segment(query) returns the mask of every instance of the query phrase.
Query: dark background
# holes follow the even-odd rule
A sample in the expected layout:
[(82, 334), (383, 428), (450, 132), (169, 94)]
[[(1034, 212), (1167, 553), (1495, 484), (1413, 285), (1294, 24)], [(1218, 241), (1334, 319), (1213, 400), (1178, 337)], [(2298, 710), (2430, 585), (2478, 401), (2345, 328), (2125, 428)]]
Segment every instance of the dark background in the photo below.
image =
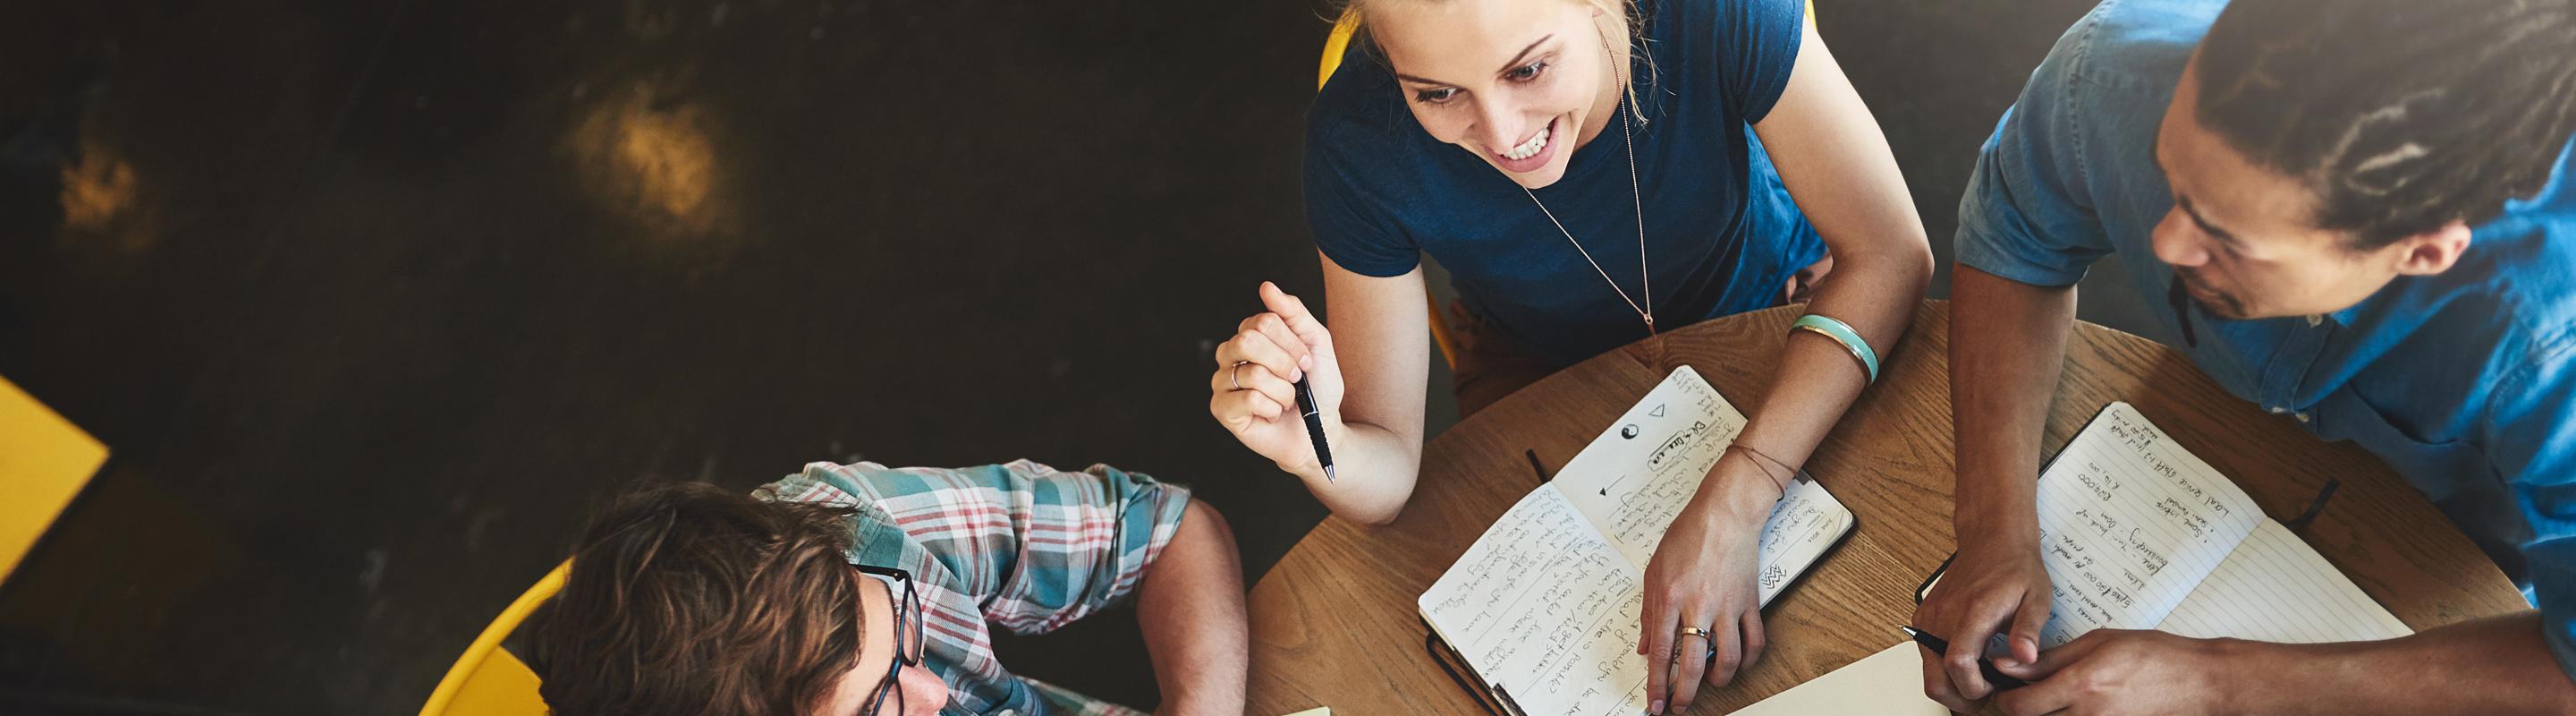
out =
[[(1103, 461), (1189, 484), (1233, 521), (1254, 580), (1324, 514), (1298, 485), (1234, 443), (1205, 413), (1212, 346), (1257, 307), (1257, 281), (1320, 292), (1298, 198), (1301, 127), (1329, 9), (1315, 2), (980, 1), (158, 2), (16, 2), (0, 22), (0, 372), (112, 446), (113, 458), (0, 592), (0, 713), (411, 713), (482, 624), (563, 556), (589, 504), (643, 477), (702, 478), (747, 488), (819, 460), (960, 466), (1027, 457), (1070, 469)], [(1824, 0), (1819, 26), (1892, 142), (1938, 253), (1946, 258), (1956, 205), (1979, 144), (2058, 33), (2089, 6), (2078, 0)], [(1047, 638), (1004, 640), (1002, 657), (1020, 671), (1147, 707), (1156, 699), (1130, 612), (1115, 612)], [(1443, 376), (1434, 376), (1434, 431), (1451, 421)]]

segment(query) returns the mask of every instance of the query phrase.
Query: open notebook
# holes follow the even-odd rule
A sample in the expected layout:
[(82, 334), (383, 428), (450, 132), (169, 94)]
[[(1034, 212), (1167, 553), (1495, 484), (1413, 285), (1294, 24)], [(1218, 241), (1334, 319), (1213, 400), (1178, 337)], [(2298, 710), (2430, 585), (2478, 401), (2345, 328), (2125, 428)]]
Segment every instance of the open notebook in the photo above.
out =
[[(1691, 368), (1679, 367), (1565, 466), (1552, 482), (1528, 494), (1502, 516), (1417, 602), (1422, 617), (1509, 710), (1529, 714), (1638, 714), (1644, 709), (1645, 659), (1636, 654), (1643, 570), (1664, 531), (1744, 424), (1744, 417)], [(1853, 515), (1813, 480), (1802, 475), (1775, 507), (1760, 538), (1758, 587), (1761, 602), (1768, 603), (1852, 530)]]
[(2242, 489), (2172, 440), (2126, 402), (2115, 402), (2103, 409), (2051, 463), (2039, 482), (2038, 502), (2044, 564), (2054, 585), (2053, 612), (2041, 635), (2042, 649), (2058, 646), (2096, 628), (2157, 629), (2193, 637), (2232, 637), (2281, 642), (2315, 642), (2382, 639), (2410, 634), (2410, 630), (2279, 522), (2268, 518)]
[[(2388, 639), (2412, 632), (2280, 522), (2268, 518), (2243, 490), (2175, 442), (2126, 402), (2105, 407), (2045, 469), (2037, 487), (2043, 562), (2054, 588), (2052, 615), (2040, 633), (2042, 649), (2053, 648), (2097, 628), (2156, 629), (2183, 635), (2300, 643)], [(1885, 694), (1873, 712), (1939, 714), (1944, 710), (1920, 696), (1919, 652), (1908, 642), (1768, 700), (1741, 714), (1824, 713), (1815, 708), (1860, 694)], [(1891, 639), (1902, 639), (1892, 624), (1885, 627)]]

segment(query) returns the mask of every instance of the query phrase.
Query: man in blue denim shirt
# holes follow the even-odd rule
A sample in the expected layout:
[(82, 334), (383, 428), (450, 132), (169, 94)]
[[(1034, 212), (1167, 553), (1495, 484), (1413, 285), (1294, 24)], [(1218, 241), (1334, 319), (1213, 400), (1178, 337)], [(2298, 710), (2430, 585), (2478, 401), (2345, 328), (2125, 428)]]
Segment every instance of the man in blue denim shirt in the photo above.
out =
[[(2235, 0), (2107, 0), (2063, 36), (1986, 144), (1961, 209), (1951, 346), (1957, 456), (1956, 560), (1915, 618), (1959, 647), (1925, 658), (1926, 695), (1962, 711), (1994, 692), (1973, 660), (1992, 635), (2008, 634), (2001, 671), (2035, 683), (1996, 700), (2009, 713), (2576, 713), (2576, 470), (2576, 194), (2568, 142), (2576, 132), (2576, 11), (2568, 0)], [(2384, 642), (2306, 646), (2189, 638), (2154, 632), (2100, 630), (2040, 655), (2036, 643), (2052, 594), (2038, 551), (2035, 482), (2042, 430), (2075, 309), (2074, 284), (2105, 255), (2134, 285), (2162, 289), (2157, 314), (2200, 367), (2231, 391), (2330, 440), (2354, 440), (2413, 482), (2522, 585), (2537, 611), (2447, 626)]]

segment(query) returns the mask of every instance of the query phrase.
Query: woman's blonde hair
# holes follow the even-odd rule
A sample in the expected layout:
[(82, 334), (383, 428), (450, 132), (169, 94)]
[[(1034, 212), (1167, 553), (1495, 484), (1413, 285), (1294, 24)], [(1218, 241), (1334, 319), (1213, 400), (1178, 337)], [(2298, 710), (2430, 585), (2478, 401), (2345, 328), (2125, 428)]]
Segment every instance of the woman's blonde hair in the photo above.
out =
[[(1656, 66), (1651, 53), (1645, 51), (1646, 38), (1644, 28), (1647, 18), (1638, 0), (1566, 0), (1575, 3), (1595, 6), (1605, 11), (1619, 11), (1626, 17), (1633, 63), (1635, 58), (1643, 57), (1646, 66), (1644, 87), (1653, 87), (1657, 78)], [(1351, 40), (1352, 47), (1382, 67), (1393, 68), (1375, 41), (1365, 20), (1364, 5), (1385, 0), (1336, 0), (1337, 16), (1351, 19), (1354, 28)], [(1411, 2), (1437, 2), (1442, 0), (1403, 0)]]

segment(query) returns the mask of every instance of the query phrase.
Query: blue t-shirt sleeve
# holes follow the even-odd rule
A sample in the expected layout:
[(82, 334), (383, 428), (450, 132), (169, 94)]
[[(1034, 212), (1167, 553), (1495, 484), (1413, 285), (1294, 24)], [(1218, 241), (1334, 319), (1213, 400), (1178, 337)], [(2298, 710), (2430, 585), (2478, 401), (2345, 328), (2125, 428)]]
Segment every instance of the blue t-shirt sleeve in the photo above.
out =
[(1366, 129), (1348, 126), (1349, 119), (1337, 115), (1334, 107), (1347, 105), (1349, 98), (1329, 86), (1309, 116), (1304, 156), (1303, 189), (1307, 221), (1318, 249), (1338, 266), (1366, 276), (1389, 277), (1410, 273), (1420, 262), (1420, 248), (1403, 229), (1381, 194), (1365, 190), (1368, 156)]
[(1714, 12), (1713, 41), (1703, 44), (1716, 55), (1709, 66), (1717, 69), (1718, 90), (1747, 125), (1761, 122), (1775, 105), (1789, 81), (1803, 37), (1804, 0), (1719, 0), (1695, 5)]
[(1957, 262), (2015, 282), (2043, 286), (2066, 286), (2078, 282), (2092, 263), (2113, 250), (2090, 201), (2084, 141), (2081, 85), (2070, 69), (2074, 58), (2083, 54), (2081, 44), (2092, 36), (2079, 24), (2065, 36), (2032, 76), (2016, 103), (2007, 110), (1981, 151), (1959, 208), (1959, 226), (1954, 243)]
[(2488, 432), (2483, 447), (2515, 496), (2533, 532), (2532, 540), (2522, 547), (2534, 603), (2542, 613), (2544, 636), (2562, 671), (2576, 680), (2576, 421), (2566, 416), (2576, 415), (2576, 335), (2562, 336), (2557, 344), (2531, 353), (2543, 359), (2525, 362), (2513, 378), (2499, 385), (2490, 398)]

